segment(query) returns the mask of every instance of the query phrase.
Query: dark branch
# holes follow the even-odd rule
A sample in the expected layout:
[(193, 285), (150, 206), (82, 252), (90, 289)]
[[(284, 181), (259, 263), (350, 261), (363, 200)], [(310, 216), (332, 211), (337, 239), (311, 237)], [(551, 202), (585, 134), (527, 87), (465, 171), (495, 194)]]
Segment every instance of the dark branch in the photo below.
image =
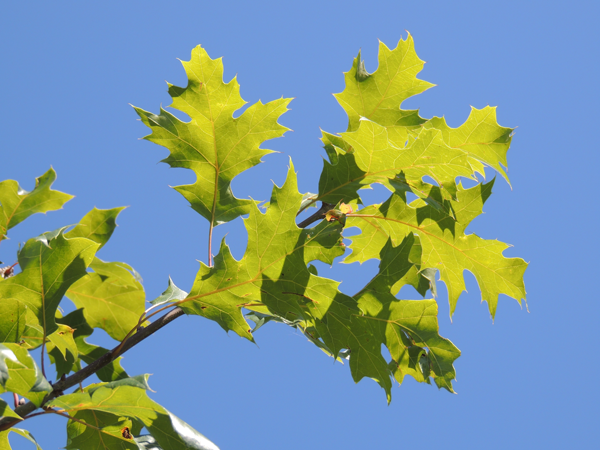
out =
[(316, 212), (312, 215), (297, 225), (300, 228), (305, 228), (311, 224), (319, 220), (323, 219), (323, 218), (327, 212), (334, 208), (335, 205), (323, 202), (321, 208)]
[[(92, 363), (70, 376), (53, 384), (53, 391), (44, 399), (44, 403), (62, 395), (64, 391), (78, 384), (104, 367), (131, 348), (183, 314), (185, 313), (181, 308), (176, 307), (146, 327), (141, 329), (131, 336), (124, 344), (120, 344), (116, 347)], [(15, 409), (16, 413), (24, 417), (38, 408), (31, 401), (24, 405), (20, 406)], [(0, 431), (7, 430), (21, 421), (10, 417), (6, 417), (0, 420)], [(115, 352), (121, 347), (118, 353)]]

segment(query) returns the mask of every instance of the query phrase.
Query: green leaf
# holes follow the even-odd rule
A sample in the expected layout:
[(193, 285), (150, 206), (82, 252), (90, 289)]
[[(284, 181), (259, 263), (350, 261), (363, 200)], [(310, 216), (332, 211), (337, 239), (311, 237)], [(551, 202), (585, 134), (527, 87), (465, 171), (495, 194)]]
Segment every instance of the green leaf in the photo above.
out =
[(191, 60), (183, 63), (188, 79), (188, 87), (182, 88), (169, 84), (169, 93), (173, 99), (172, 107), (186, 114), (191, 118), (190, 122), (184, 122), (161, 108), (159, 116), (135, 107), (141, 119), (153, 132), (144, 138), (167, 148), (171, 154), (163, 161), (171, 166), (192, 169), (198, 180), (193, 184), (174, 187), (190, 202), (192, 208), (214, 225), (230, 221), (249, 212), (256, 201), (236, 199), (231, 190), (231, 180), (240, 173), (258, 164), (263, 156), (272, 151), (259, 148), (260, 143), (281, 136), (288, 129), (277, 123), (279, 116), (285, 112), (291, 99), (280, 99), (264, 104), (260, 101), (246, 109), (238, 118), (232, 118), (233, 113), (244, 106), (245, 102), (239, 94), (239, 84), (235, 78), (228, 83), (223, 83), (223, 67), (221, 59), (212, 60), (203, 48), (199, 46), (192, 51)]
[[(393, 247), (389, 239), (381, 252), (381, 260), (379, 272), (360, 293), (355, 296), (364, 315), (360, 319), (373, 321), (380, 327), (379, 334), (385, 335), (384, 342), (392, 357), (392, 370), (397, 381), (401, 383), (406, 373), (412, 376), (418, 381), (427, 381), (431, 375), (439, 387), (443, 387), (453, 392), (451, 382), (455, 377), (453, 362), (460, 356), (460, 352), (450, 341), (438, 336), (437, 303), (433, 300), (397, 300), (394, 296), (405, 282), (405, 278), (415, 266), (409, 261), (409, 255), (416, 238), (410, 233), (397, 247)], [(425, 374), (418, 363), (423, 358), (428, 368)]]
[(58, 329), (55, 320), (55, 313), (60, 302), (68, 288), (80, 278), (86, 275), (86, 268), (91, 262), (98, 247), (97, 243), (85, 238), (77, 238), (67, 239), (62, 233), (58, 233), (53, 239), (47, 234), (40, 237), (28, 240), (19, 253), (18, 258), (21, 272), (15, 276), (0, 282), (0, 298), (7, 299), (15, 299), (23, 303), (28, 307), (27, 314), (28, 326), (40, 328), (46, 337)]
[(0, 305), (0, 342), (19, 342), (26, 326), (26, 312), (27, 306), (18, 300), (13, 298), (2, 298)]
[(157, 419), (150, 425), (146, 425), (147, 429), (150, 431), (156, 442), (158, 442), (162, 448), (184, 448), (194, 450), (220, 450), (215, 444), (188, 424), (167, 410), (163, 408), (166, 415), (159, 415)]
[[(287, 179), (281, 188), (275, 186), (267, 211), (263, 215), (256, 207), (245, 221), (249, 239), (246, 252), (241, 261), (234, 260), (227, 246), (223, 243), (212, 268), (202, 265), (190, 294), (180, 305), (187, 313), (202, 315), (216, 321), (227, 330), (232, 329), (242, 336), (252, 338), (241, 312), (242, 307), (254, 311), (247, 316), (259, 326), (272, 319), (300, 329), (309, 340), (326, 353), (336, 358), (350, 353), (350, 369), (355, 382), (367, 377), (375, 379), (386, 391), (389, 402), (391, 394), (392, 376), (398, 372), (398, 367), (391, 369), (381, 353), (382, 344), (388, 345), (387, 329), (401, 329), (407, 336), (415, 333), (415, 340), (423, 338), (422, 346), (434, 344), (451, 349), (451, 356), (443, 355), (445, 363), (428, 370), (440, 385), (452, 390), (449, 380), (454, 378), (452, 362), (460, 354), (452, 344), (437, 335), (437, 306), (434, 300), (424, 301), (396, 300), (391, 291), (398, 292), (402, 285), (409, 283), (419, 285), (419, 274), (415, 264), (408, 259), (415, 239), (405, 246), (403, 273), (395, 276), (384, 295), (374, 297), (365, 291), (355, 299), (343, 294), (339, 291), (337, 282), (317, 276), (308, 269), (307, 264), (314, 259), (330, 262), (344, 251), (340, 247), (340, 225), (337, 221), (331, 222), (323, 221), (310, 230), (299, 230), (295, 223), (295, 217), (303, 197), (297, 190), (296, 175), (291, 164)], [(421, 381), (429, 380), (421, 373), (414, 377)], [(426, 358), (438, 354), (422, 350)], [(397, 351), (397, 357), (401, 364), (403, 352)], [(373, 306), (378, 301), (381, 307), (375, 312)], [(411, 257), (418, 259), (418, 251)]]
[[(79, 358), (87, 364), (89, 364), (98, 359), (109, 351), (108, 349), (88, 343), (85, 339), (93, 333), (93, 329), (87, 322), (84, 316), (83, 309), (78, 309), (57, 320), (57, 322), (67, 325), (75, 330), (73, 335), (77, 348)], [(98, 371), (96, 375), (101, 381), (108, 382), (130, 377), (121, 366), (120, 362), (122, 358), (120, 356)], [(75, 364), (77, 370), (81, 369), (79, 365)]]
[(182, 290), (175, 285), (169, 275), (168, 287), (160, 296), (150, 302), (154, 306), (160, 305), (166, 303), (172, 302), (176, 302), (182, 300), (189, 295), (187, 292)]
[(474, 234), (465, 234), (465, 229), (475, 217), (482, 213), (483, 204), (491, 193), (493, 182), (485, 184), (479, 184), (469, 189), (458, 186), (457, 202), (452, 202), (456, 219), (432, 207), (419, 199), (408, 205), (403, 195), (394, 194), (382, 205), (370, 206), (347, 216), (347, 227), (360, 227), (362, 234), (352, 237), (353, 257), (348, 261), (357, 260), (361, 262), (373, 257), (376, 252), (383, 248), (388, 239), (397, 245), (409, 234), (414, 233), (419, 236), (422, 249), (421, 267), (435, 269), (440, 272), (440, 279), (446, 283), (448, 289), (451, 315), (454, 311), (458, 298), (465, 289), (463, 270), (469, 270), (476, 278), (482, 293), (482, 299), (488, 303), (490, 313), (493, 318), (497, 307), (498, 295), (505, 294), (520, 301), (525, 299), (523, 275), (528, 263), (519, 258), (506, 258), (502, 254), (508, 245), (496, 240), (485, 240)]
[(8, 438), (9, 433), (13, 432), (23, 437), (31, 442), (35, 445), (37, 450), (42, 450), (42, 449), (37, 442), (33, 436), (28, 430), (16, 428), (13, 427), (5, 431), (0, 432), (0, 450), (10, 450), (11, 448)]
[(138, 447), (133, 438), (133, 434), (131, 431), (133, 424), (131, 419), (100, 411), (89, 410), (91, 411), (81, 411), (72, 415), (77, 421), (73, 420), (69, 420), (67, 427), (67, 444), (66, 449), (103, 449), (107, 450), (118, 449), (123, 449), (138, 450)]
[(66, 356), (69, 351), (73, 356), (77, 357), (77, 347), (74, 341), (73, 334), (75, 330), (67, 325), (62, 324), (58, 324), (58, 329), (47, 337), (50, 342), (49, 349), (51, 345), (57, 348), (63, 356)]
[(417, 74), (422, 70), (424, 62), (415, 54), (413, 38), (409, 34), (406, 40), (400, 40), (396, 48), (391, 50), (383, 43), (379, 42), (379, 68), (372, 74), (368, 74), (361, 59), (360, 52), (354, 60), (352, 68), (345, 75), (346, 88), (342, 93), (334, 95), (347, 114), (349, 119), (348, 131), (353, 131), (358, 128), (360, 118), (365, 117), (385, 127), (394, 127), (400, 129), (408, 126), (415, 127), (426, 121), (418, 116), (418, 111), (411, 110), (407, 111), (400, 108), (403, 101), (428, 89), (434, 85), (416, 78)]
[(7, 391), (15, 393), (32, 401), (38, 408), (47, 394), (52, 391), (52, 387), (44, 377), (33, 359), (25, 349), (16, 344), (5, 343), (7, 344), (0, 344), (0, 385)]
[(340, 136), (353, 151), (341, 157), (336, 165), (325, 162), (319, 185), (319, 200), (330, 203), (347, 202), (359, 198), (358, 190), (364, 188), (372, 183), (380, 183), (393, 189), (389, 183), (402, 173), (402, 178), (409, 186), (421, 187), (423, 177), (428, 176), (432, 178), (452, 196), (456, 194), (455, 178), (459, 176), (473, 178), (473, 171), (467, 155), (464, 151), (450, 147), (444, 143), (441, 132), (434, 129), (420, 130), (406, 147), (397, 147), (389, 138), (386, 128), (373, 122), (362, 120), (357, 131), (344, 133)]
[[(443, 209), (443, 205), (430, 201), (423, 191), (428, 189), (422, 181), (423, 176), (431, 176), (447, 193), (444, 198), (456, 198), (455, 176), (473, 176), (476, 172), (485, 176), (484, 164), (495, 169), (508, 179), (504, 168), (507, 164), (506, 153), (510, 144), (513, 129), (501, 127), (497, 124), (495, 108), (486, 107), (481, 110), (473, 108), (469, 117), (463, 125), (455, 129), (449, 127), (443, 118), (434, 118), (427, 121), (419, 116), (417, 111), (402, 110), (401, 104), (406, 98), (419, 93), (433, 85), (415, 78), (424, 65), (416, 55), (411, 35), (405, 41), (401, 40), (396, 49), (390, 50), (380, 42), (379, 69), (371, 75), (367, 73), (359, 56), (355, 59), (351, 70), (345, 74), (346, 88), (337, 98), (349, 117), (348, 131), (358, 131), (361, 127), (361, 119), (367, 119), (385, 129), (389, 145), (376, 145), (376, 150), (364, 153), (365, 141), (358, 145), (363, 154), (356, 154), (357, 147), (348, 133), (339, 136), (323, 132), (322, 140), (329, 157), (325, 163), (319, 186), (319, 195), (312, 202), (320, 200), (330, 203), (359, 199), (358, 189), (364, 188), (373, 182), (379, 182), (394, 190), (394, 174), (378, 172), (375, 168), (378, 159), (383, 159), (387, 163), (380, 167), (387, 168), (401, 178), (407, 189), (430, 203)], [(410, 175), (395, 158), (413, 140), (425, 139), (424, 145), (429, 145), (430, 135), (421, 133), (425, 129), (441, 131), (441, 140), (435, 144), (446, 148), (442, 152), (452, 152), (439, 159), (452, 166), (457, 166), (454, 171), (447, 171), (448, 167), (435, 167), (435, 161), (426, 161), (433, 164), (425, 172), (420, 160), (415, 166), (409, 164)], [(433, 150), (425, 158), (442, 155)]]
[(56, 173), (51, 167), (46, 173), (36, 179), (36, 185), (33, 191), (29, 192), (21, 188), (16, 180), (7, 180), (0, 182), (0, 241), (6, 238), (7, 231), (35, 213), (43, 213), (53, 210), (61, 209), (64, 203), (73, 198), (73, 196), (57, 191), (52, 190), (51, 187), (56, 178)]
[(299, 229), (294, 221), (303, 196), (297, 191), (296, 176), (290, 163), (287, 181), (282, 188), (274, 187), (272, 197), (266, 213), (262, 214), (257, 207), (253, 208), (245, 222), (249, 237), (246, 253), (241, 261), (236, 261), (223, 240), (219, 254), (215, 258), (215, 265), (211, 268), (202, 263), (188, 298), (179, 306), (188, 314), (197, 314), (216, 321), (227, 331), (232, 330), (243, 337), (253, 341), (249, 326), (242, 314), (241, 308), (268, 307), (271, 314), (287, 317), (288, 313), (302, 317), (305, 304), (313, 297), (319, 298), (324, 290), (329, 295), (337, 291), (338, 283), (314, 276), (307, 270), (307, 264), (316, 258), (328, 262), (345, 251), (341, 246), (341, 224), (324, 222), (309, 230)]
[(57, 331), (48, 336), (47, 350), (51, 361), (56, 365), (57, 379), (59, 379), (64, 374), (68, 374), (71, 370), (73, 366), (78, 360), (78, 349), (74, 339), (74, 329), (66, 325), (59, 323)]
[(84, 314), (87, 322), (91, 327), (104, 329), (110, 336), (119, 341), (123, 339), (131, 329), (137, 325), (139, 319), (145, 308), (145, 296), (143, 287), (139, 280), (139, 275), (127, 264), (120, 262), (105, 262), (95, 258), (90, 267), (95, 273), (88, 273), (70, 287), (66, 294), (69, 299), (79, 308), (84, 308)]
[(0, 399), (0, 419), (9, 418), (16, 418), (20, 420), (22, 420), (21, 416), (20, 416), (16, 413), (10, 407), (4, 400)]
[(116, 218), (121, 211), (125, 209), (125, 207), (116, 208), (105, 210), (95, 208), (84, 216), (76, 226), (75, 228), (65, 234), (67, 238), (80, 237), (84, 237), (100, 244), (101, 249), (110, 238), (116, 227)]
[[(507, 165), (506, 155), (511, 142), (511, 137), (514, 129), (499, 126), (496, 117), (496, 107), (487, 106), (482, 109), (471, 108), (471, 112), (465, 123), (456, 129), (448, 126), (444, 118), (435, 117), (426, 122), (422, 127), (437, 129), (441, 131), (445, 143), (451, 147), (461, 149), (473, 158), (490, 166), (500, 173), (508, 181), (508, 177), (504, 169)], [(483, 174), (482, 169), (476, 170)]]
[[(73, 442), (86, 442), (87, 448), (104, 448), (97, 447), (101, 437), (111, 434), (116, 439), (124, 441), (123, 436), (116, 434), (122, 432), (116, 424), (123, 418), (140, 421), (148, 430), (160, 447), (165, 448), (218, 449), (215, 445), (195, 430), (148, 397), (144, 388), (144, 383), (139, 380), (148, 379), (144, 376), (135, 380), (127, 379), (105, 385), (91, 386), (84, 391), (62, 396), (49, 402), (48, 406), (63, 410), (69, 415), (78, 419), (84, 417), (87, 423), (103, 431), (85, 429), (70, 422), (68, 429), (71, 448), (76, 448)], [(89, 420), (91, 412), (98, 419), (95, 425)]]

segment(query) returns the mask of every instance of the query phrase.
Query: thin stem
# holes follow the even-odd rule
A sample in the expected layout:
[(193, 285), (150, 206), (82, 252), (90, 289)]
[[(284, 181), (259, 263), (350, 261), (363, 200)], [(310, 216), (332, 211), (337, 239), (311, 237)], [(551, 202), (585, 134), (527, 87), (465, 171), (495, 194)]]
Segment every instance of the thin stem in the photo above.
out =
[(47, 412), (56, 414), (82, 424), (86, 426), (105, 433), (106, 434), (108, 434), (101, 429), (74, 417), (64, 412), (50, 409), (48, 409)]
[(208, 266), (211, 267), (213, 266), (212, 255), (212, 238), (214, 226), (213, 221), (211, 220), (209, 232), (208, 252)]
[(45, 372), (44, 360), (45, 348), (46, 336), (44, 331), (41, 350), (41, 370), (44, 377), (45, 378), (47, 378)]
[(51, 410), (46, 410), (41, 412), (30, 414), (24, 417), (23, 419), (29, 419), (36, 416), (48, 414), (54, 412)]
[(142, 322), (171, 307), (176, 307), (179, 303), (171, 303), (159, 309), (153, 313), (146, 317), (146, 313), (155, 307), (160, 305), (155, 305), (147, 310), (141, 315), (137, 325), (128, 332), (121, 342), (119, 346), (116, 347), (113, 351), (113, 356), (116, 358), (120, 353), (121, 348), (133, 333), (139, 331)]

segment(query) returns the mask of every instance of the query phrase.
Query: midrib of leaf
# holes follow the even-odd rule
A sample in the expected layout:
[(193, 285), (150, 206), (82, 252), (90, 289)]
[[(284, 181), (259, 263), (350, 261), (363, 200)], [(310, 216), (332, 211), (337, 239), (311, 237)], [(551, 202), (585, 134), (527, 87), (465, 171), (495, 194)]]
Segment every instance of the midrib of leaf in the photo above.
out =
[[(13, 210), (11, 215), (7, 217), (6, 227), (2, 233), (2, 236), (0, 236), (0, 243), (1, 241), (3, 236), (6, 235), (7, 231), (8, 231), (10, 222), (14, 216), (14, 215), (26, 197), (26, 195), (24, 195), (22, 199), (19, 201), (17, 205)], [(17, 191), (17, 196), (19, 196), (18, 193)]]
[[(204, 86), (205, 95), (208, 104), (212, 131), (213, 144), (215, 161), (214, 167), (215, 169), (215, 185), (213, 195), (213, 202), (211, 212), (209, 240), (209, 265), (212, 265), (212, 257), (211, 253), (212, 247), (212, 234), (214, 225), (217, 200), (218, 185), (219, 179), (220, 168), (218, 156), (218, 152), (215, 127), (215, 119), (213, 115), (211, 99), (207, 87), (207, 83)], [(204, 66), (200, 57), (199, 65), (202, 71), (202, 75), (204, 76)], [(214, 70), (210, 77), (213, 78)], [(194, 71), (194, 75), (196, 75)]]
[[(7, 231), (8, 231), (10, 222), (14, 216), (15, 213), (21, 204), (24, 200), (25, 196), (22, 197), (24, 198), (20, 200), (18, 204), (13, 210), (11, 215), (7, 217), (6, 227), (4, 229), (1, 236), (0, 237), (1, 238), (5, 235), (6, 235)], [(1, 242), (2, 239), (0, 239)]]
[[(46, 334), (47, 330), (46, 321), (46, 309), (45, 300), (46, 298), (45, 293), (43, 276), (42, 257), (42, 244), (39, 247), (39, 265), (40, 269), (39, 271), (40, 275), (41, 291), (40, 293), (42, 302), (42, 308), (43, 328), (43, 332), (42, 345), (44, 345), (46, 340)], [(42, 368), (43, 365), (44, 347), (42, 347)]]

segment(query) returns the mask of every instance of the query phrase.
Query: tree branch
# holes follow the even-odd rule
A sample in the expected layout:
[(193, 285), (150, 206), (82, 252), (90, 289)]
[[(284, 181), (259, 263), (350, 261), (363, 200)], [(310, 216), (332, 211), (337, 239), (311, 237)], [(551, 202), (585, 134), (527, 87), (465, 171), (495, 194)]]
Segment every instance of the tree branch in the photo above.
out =
[(312, 215), (297, 225), (300, 228), (305, 228), (311, 224), (319, 220), (323, 219), (323, 217), (329, 210), (333, 209), (335, 205), (323, 202), (322, 201), (322, 205), (320, 209)]
[[(82, 369), (70, 376), (53, 384), (53, 391), (47, 395), (42, 404), (48, 403), (47, 402), (62, 395), (64, 391), (78, 384), (104, 367), (131, 348), (157, 331), (185, 313), (181, 308), (176, 307), (146, 327), (141, 329), (129, 338), (124, 344), (120, 344), (113, 349)], [(38, 408), (31, 401), (24, 405), (17, 407), (14, 411), (22, 417), (26, 416)], [(0, 431), (7, 430), (21, 421), (12, 417), (6, 417), (0, 420)]]

